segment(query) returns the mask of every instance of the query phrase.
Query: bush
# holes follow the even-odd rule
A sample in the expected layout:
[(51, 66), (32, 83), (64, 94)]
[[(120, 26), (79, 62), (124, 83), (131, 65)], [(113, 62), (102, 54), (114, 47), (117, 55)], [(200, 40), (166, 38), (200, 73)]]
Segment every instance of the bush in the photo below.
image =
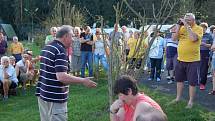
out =
[(43, 48), (45, 44), (45, 40), (46, 36), (44, 33), (38, 33), (36, 36), (34, 41), (35, 45), (41, 48)]

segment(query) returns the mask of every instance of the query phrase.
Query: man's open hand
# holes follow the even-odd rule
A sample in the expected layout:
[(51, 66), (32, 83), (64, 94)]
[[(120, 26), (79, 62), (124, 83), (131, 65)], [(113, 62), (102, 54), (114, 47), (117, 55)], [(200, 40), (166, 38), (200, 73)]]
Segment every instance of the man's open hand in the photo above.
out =
[(93, 81), (88, 78), (84, 78), (83, 85), (87, 87), (93, 88), (97, 86), (97, 83)]

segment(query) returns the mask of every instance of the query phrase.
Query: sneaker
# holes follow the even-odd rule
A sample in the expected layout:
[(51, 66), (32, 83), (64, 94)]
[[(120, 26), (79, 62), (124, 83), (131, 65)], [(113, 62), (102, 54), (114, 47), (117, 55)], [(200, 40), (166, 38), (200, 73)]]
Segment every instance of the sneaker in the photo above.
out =
[(22, 89), (22, 95), (24, 95), (25, 97), (26, 93), (26, 89)]
[(210, 95), (215, 95), (215, 90), (213, 90), (208, 93)]
[(148, 70), (148, 67), (144, 67), (144, 71)]
[(184, 81), (184, 85), (189, 85), (189, 82), (188, 81)]
[(152, 81), (153, 79), (152, 78), (148, 78), (148, 81)]
[(173, 80), (169, 80), (168, 83), (168, 84), (172, 84), (174, 81)]
[(200, 85), (200, 90), (205, 90), (205, 85), (201, 84)]
[(212, 74), (208, 74), (207, 77), (207, 78), (211, 78), (212, 76)]
[(166, 79), (169, 80), (172, 78), (169, 76), (167, 76)]
[(156, 81), (159, 82), (162, 80), (159, 78), (158, 77)]
[(3, 101), (7, 101), (8, 100), (8, 96), (4, 96), (3, 99)]

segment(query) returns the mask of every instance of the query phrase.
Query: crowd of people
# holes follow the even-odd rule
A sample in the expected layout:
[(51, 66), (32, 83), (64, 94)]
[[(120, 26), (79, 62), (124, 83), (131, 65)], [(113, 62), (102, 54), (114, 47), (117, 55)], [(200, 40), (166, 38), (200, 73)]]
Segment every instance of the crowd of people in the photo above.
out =
[[(150, 77), (147, 79), (151, 81), (151, 80), (155, 79), (158, 83), (161, 80), (160, 75), (161, 70), (163, 62), (164, 62), (166, 58), (166, 66), (168, 83), (169, 84), (176, 82), (177, 86), (177, 94), (176, 98), (170, 103), (176, 103), (181, 100), (182, 92), (183, 92), (184, 82), (189, 84), (189, 100), (186, 108), (192, 108), (194, 100), (196, 88), (198, 86), (200, 90), (205, 90), (208, 77), (207, 77), (210, 72), (213, 79), (212, 78), (213, 89), (207, 94), (214, 95), (215, 93), (214, 89), (215, 84), (214, 79), (215, 81), (214, 68), (214, 49), (215, 45), (214, 30), (215, 28), (213, 24), (209, 29), (207, 22), (203, 22), (197, 25), (195, 19), (195, 15), (191, 13), (187, 13), (184, 17), (179, 20), (177, 24), (173, 25), (167, 33), (163, 34), (158, 31), (154, 41), (150, 49), (149, 55), (150, 61)], [(156, 30), (152, 33), (154, 34)]]
[[(38, 75), (38, 71), (35, 67), (36, 62), (39, 61), (39, 58), (33, 58), (33, 52), (30, 50), (25, 50), (22, 43), (18, 41), (18, 37), (16, 36), (13, 37), (13, 39), (12, 43), (8, 46), (8, 44), (2, 32), (0, 32), (0, 55), (1, 59), (0, 76), (0, 89), (3, 96), (3, 100), (6, 101), (8, 98), (8, 94), (10, 89), (15, 89), (19, 84), (22, 85), (22, 92), (25, 96), (26, 88), (26, 86), (29, 81), (30, 85), (35, 85), (36, 83), (36, 76)], [(15, 91), (14, 93), (16, 93), (16, 89)]]
[[(150, 70), (149, 81), (155, 80), (160, 83), (161, 79), (161, 73), (162, 63), (166, 57), (166, 68), (168, 72), (167, 79), (171, 80), (167, 84), (172, 84), (175, 80), (177, 83), (177, 95), (175, 99), (169, 103), (169, 105), (177, 103), (181, 100), (184, 84), (185, 81), (188, 82), (189, 88), (189, 100), (185, 108), (188, 109), (192, 108), (194, 102), (196, 86), (199, 86), (199, 90), (205, 90), (207, 79), (208, 71), (211, 72), (213, 80), (212, 79), (213, 89), (207, 94), (214, 95), (215, 93), (215, 75), (214, 70), (215, 64), (214, 53), (215, 41), (214, 37), (215, 27), (213, 25), (208, 29), (208, 24), (204, 22), (199, 25), (196, 24), (195, 19), (195, 15), (191, 13), (186, 13), (184, 18), (180, 18), (179, 22), (170, 28), (168, 33), (164, 34), (159, 31), (155, 29), (149, 36), (154, 39), (150, 47), (149, 56)], [(114, 89), (119, 98), (112, 104), (110, 108), (112, 121), (124, 120), (127, 121), (133, 121), (138, 120), (145, 121), (144, 116), (146, 116), (149, 111), (143, 112), (147, 109), (144, 104), (150, 105), (150, 108), (156, 109), (159, 113), (159, 117), (155, 121), (166, 120), (165, 114), (161, 114), (162, 110), (158, 104), (151, 99), (145, 97), (139, 93), (134, 85), (135, 81), (131, 78), (122, 76), (121, 78), (117, 80)], [(156, 116), (151, 116), (146, 120), (153, 120)], [(155, 114), (152, 111), (151, 114)], [(140, 115), (145, 113), (146, 115)], [(146, 101), (149, 99), (151, 101)], [(140, 103), (142, 101), (145, 103)], [(209, 33), (207, 30), (210, 30)], [(143, 98), (139, 97), (143, 96)]]
[[(146, 41), (146, 36), (143, 41), (139, 41), (140, 35), (140, 31), (128, 31), (127, 27), (125, 26), (119, 27), (119, 25), (113, 25), (115, 26), (113, 31), (109, 33), (102, 33), (101, 28), (96, 28), (94, 33), (92, 30), (89, 26), (87, 26), (83, 28), (78, 27), (74, 27), (72, 28), (74, 33), (71, 46), (67, 49), (67, 54), (70, 64), (70, 72), (74, 75), (78, 76), (85, 77), (85, 70), (88, 69), (88, 73), (89, 73), (88, 77), (91, 77), (98, 76), (96, 72), (94, 75), (93, 71), (98, 72), (99, 70), (100, 65), (102, 65), (103, 69), (106, 73), (109, 69), (109, 65), (107, 59), (107, 58), (110, 54), (111, 43), (114, 41), (114, 42), (120, 50), (118, 51), (123, 52), (122, 47), (125, 41), (125, 46), (127, 60), (131, 60), (131, 62), (128, 62), (132, 65), (137, 59), (138, 63), (137, 68), (139, 69), (141, 65), (142, 58), (144, 51), (144, 50), (147, 46)], [(46, 36), (45, 44), (49, 44), (52, 40), (56, 39), (56, 32), (58, 28), (53, 26), (50, 30), (51, 35)], [(141, 42), (139, 52), (137, 53), (135, 52), (137, 48), (137, 45)], [(123, 31), (119, 31), (120, 28)]]
[[(126, 31), (127, 27), (125, 26), (122, 27), (122, 32), (118, 32), (118, 25), (115, 25), (114, 32), (110, 33), (110, 37), (106, 36), (102, 36), (101, 28), (96, 28), (95, 34), (91, 33), (91, 29), (88, 25), (81, 31), (80, 27), (62, 26), (57, 32), (57, 33), (52, 31), (53, 30), (55, 31), (55, 29), (51, 28), (52, 37), (50, 35), (46, 38), (51, 38), (42, 50), (41, 58), (40, 63), (40, 74), (36, 88), (36, 95), (38, 98), (38, 102), (41, 120), (44, 121), (52, 119), (55, 120), (55, 119), (68, 120), (67, 114), (68, 86), (70, 84), (76, 83), (80, 83), (88, 87), (95, 87), (98, 85), (94, 82), (88, 78), (93, 76), (93, 70), (99, 71), (99, 63), (101, 63), (105, 72), (107, 72), (109, 68), (107, 60), (107, 56), (109, 56), (109, 50), (111, 42), (117, 43), (117, 47), (122, 47), (123, 43), (123, 40), (127, 42), (126, 47), (127, 53), (127, 60), (131, 59), (131, 63), (132, 68), (140, 68), (142, 56), (144, 51), (143, 49), (147, 47), (146, 41), (139, 41), (140, 34), (137, 30), (133, 33)], [(129, 121), (138, 119), (138, 121), (145, 120), (155, 120), (166, 121), (167, 117), (159, 105), (153, 100), (142, 92), (138, 92), (136, 82), (132, 77), (128, 76), (122, 76), (115, 85), (115, 94), (122, 95), (126, 98), (119, 98), (111, 107), (110, 111), (113, 117), (112, 118), (113, 121), (118, 120), (118, 111), (122, 102), (128, 108), (130, 112), (125, 112), (120, 114), (119, 120), (125, 120)], [(141, 52), (135, 55), (135, 51), (137, 43), (140, 43)], [(132, 65), (137, 58), (138, 62), (137, 66), (133, 67)], [(85, 70), (87, 67), (89, 74), (87, 78), (85, 76)], [(129, 107), (132, 102), (133, 106), (138, 107), (137, 110), (133, 110), (133, 107)], [(140, 114), (144, 112), (150, 112), (147, 116)], [(69, 68), (71, 68), (70, 72), (74, 75), (67, 74)], [(116, 36), (116, 40), (112, 40), (111, 36)], [(49, 114), (45, 113), (51, 111), (52, 109), (53, 113)], [(70, 64), (64, 60), (69, 60)], [(53, 107), (48, 106), (53, 104)], [(61, 109), (61, 112), (56, 111)], [(122, 48), (118, 49), (122, 51)], [(126, 80), (128, 82), (123, 82)]]
[[(215, 26), (210, 27), (210, 33), (207, 32), (208, 28), (208, 24), (204, 22), (199, 25), (196, 24), (194, 14), (188, 12), (183, 18), (180, 18), (179, 22), (171, 27), (167, 32), (163, 33), (155, 29), (150, 33), (145, 32), (144, 37), (140, 41), (140, 31), (129, 31), (125, 25), (121, 27), (122, 31), (119, 31), (119, 24), (114, 24), (114, 30), (109, 35), (102, 33), (101, 28), (96, 28), (94, 34), (89, 26), (82, 28), (69, 26), (53, 27), (49, 30), (51, 34), (45, 38), (45, 46), (41, 51), (41, 55), (36, 58), (32, 58), (33, 54), (31, 50), (25, 50), (21, 42), (18, 41), (18, 37), (14, 36), (13, 41), (9, 47), (3, 37), (3, 33), (0, 33), (0, 55), (1, 59), (0, 72), (0, 84), (3, 91), (3, 100), (8, 100), (8, 93), (10, 88), (16, 88), (20, 82), (24, 95), (26, 91), (26, 85), (29, 80), (31, 85), (37, 84), (36, 89), (36, 94), (38, 97), (38, 102), (41, 120), (46, 121), (52, 119), (56, 119), (67, 120), (67, 104), (69, 84), (80, 83), (87, 87), (95, 87), (98, 85), (89, 78), (96, 76), (93, 72), (99, 72), (100, 63), (106, 73), (109, 69), (109, 65), (107, 60), (111, 50), (111, 44), (115, 43), (121, 53), (125, 49), (126, 61), (130, 60), (128, 68), (133, 69), (140, 69), (144, 53), (150, 42), (153, 40), (150, 47), (148, 58), (150, 74), (148, 80), (161, 82), (161, 72), (162, 66), (166, 58), (166, 69), (168, 73), (167, 77), (169, 85), (177, 81), (177, 97), (170, 103), (175, 103), (181, 100), (183, 90), (184, 82), (188, 80), (189, 88), (189, 100), (186, 108), (192, 108), (194, 100), (196, 87), (198, 84), (200, 90), (205, 90), (205, 86), (207, 81), (207, 75), (211, 68), (211, 72), (213, 76), (213, 89), (207, 94), (215, 95)], [(152, 115), (158, 121), (166, 121), (167, 117), (159, 105), (153, 100), (143, 93), (139, 92), (136, 86), (136, 80), (129, 76), (122, 76), (115, 82), (114, 92), (119, 98), (110, 106), (111, 117), (113, 121), (123, 120), (128, 121), (139, 121), (152, 120)], [(38, 72), (35, 67), (37, 61), (40, 61), (39, 77), (38, 82), (34, 82)], [(86, 68), (88, 71), (88, 78), (85, 77)], [(54, 114), (46, 114), (52, 110)], [(140, 115), (143, 113), (149, 115)], [(72, 75), (68, 74), (69, 71)], [(58, 110), (64, 111), (59, 112)]]

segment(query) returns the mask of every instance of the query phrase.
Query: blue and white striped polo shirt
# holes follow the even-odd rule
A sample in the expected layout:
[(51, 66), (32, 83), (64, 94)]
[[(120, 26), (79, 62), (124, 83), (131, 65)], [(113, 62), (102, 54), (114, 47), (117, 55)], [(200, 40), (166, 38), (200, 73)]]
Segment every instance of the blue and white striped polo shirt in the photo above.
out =
[(64, 84), (58, 80), (57, 81), (56, 73), (59, 72), (67, 72), (68, 68), (68, 64), (66, 52), (64, 45), (59, 41), (55, 40), (53, 42), (47, 45), (43, 48), (41, 53), (40, 68), (40, 73), (37, 86), (36, 89), (36, 96), (38, 96), (45, 101), (49, 102), (62, 103), (66, 102), (68, 98), (69, 86)]

